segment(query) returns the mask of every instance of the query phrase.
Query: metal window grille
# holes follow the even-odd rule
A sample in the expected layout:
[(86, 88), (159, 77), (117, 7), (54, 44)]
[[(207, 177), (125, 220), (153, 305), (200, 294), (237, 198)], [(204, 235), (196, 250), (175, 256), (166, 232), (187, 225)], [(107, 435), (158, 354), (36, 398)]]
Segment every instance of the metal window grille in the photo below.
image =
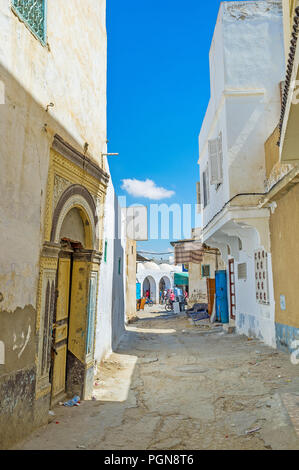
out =
[(255, 267), (256, 289), (256, 298), (258, 303), (268, 305), (270, 302), (269, 293), (268, 270), (268, 253), (263, 250), (257, 250), (254, 255), (255, 257)]
[(28, 26), (37, 38), (44, 44), (46, 43), (46, 0), (12, 0), (12, 5), (13, 9), (16, 13)]

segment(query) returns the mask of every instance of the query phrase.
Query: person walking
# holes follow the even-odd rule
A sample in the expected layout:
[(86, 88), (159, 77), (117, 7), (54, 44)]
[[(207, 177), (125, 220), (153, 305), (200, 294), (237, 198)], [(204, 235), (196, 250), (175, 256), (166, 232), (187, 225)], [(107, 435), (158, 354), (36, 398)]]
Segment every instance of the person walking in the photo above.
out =
[(175, 300), (175, 295), (173, 291), (171, 291), (170, 296), (170, 302), (173, 310), (173, 304)]

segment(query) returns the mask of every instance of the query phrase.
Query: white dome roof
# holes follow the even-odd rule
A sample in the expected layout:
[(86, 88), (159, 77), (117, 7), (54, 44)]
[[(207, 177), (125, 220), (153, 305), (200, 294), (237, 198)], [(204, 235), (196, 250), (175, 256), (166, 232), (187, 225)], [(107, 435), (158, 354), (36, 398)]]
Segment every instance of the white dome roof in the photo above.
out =
[(167, 264), (161, 264), (160, 266), (160, 270), (164, 272), (170, 272), (174, 271), (174, 266)]
[(143, 265), (145, 270), (154, 271), (159, 271), (160, 269), (158, 265), (156, 263), (152, 262), (145, 262)]

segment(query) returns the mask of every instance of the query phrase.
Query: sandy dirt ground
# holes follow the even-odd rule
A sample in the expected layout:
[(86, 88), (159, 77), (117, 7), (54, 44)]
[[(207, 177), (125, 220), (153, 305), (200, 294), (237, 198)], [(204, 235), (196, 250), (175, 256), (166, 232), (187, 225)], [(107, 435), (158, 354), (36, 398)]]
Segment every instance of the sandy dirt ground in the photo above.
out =
[(50, 423), (34, 433), (25, 441), (18, 445), (15, 449), (164, 450), (239, 449), (259, 450), (299, 449), (299, 366), (292, 365), (289, 356), (269, 348), (257, 340), (224, 332), (220, 326), (203, 321), (196, 325), (184, 314), (169, 316), (153, 308), (139, 314), (139, 320), (128, 327), (117, 350), (100, 365), (95, 381), (94, 399), (72, 408), (58, 406), (53, 409), (55, 416), (50, 416)]

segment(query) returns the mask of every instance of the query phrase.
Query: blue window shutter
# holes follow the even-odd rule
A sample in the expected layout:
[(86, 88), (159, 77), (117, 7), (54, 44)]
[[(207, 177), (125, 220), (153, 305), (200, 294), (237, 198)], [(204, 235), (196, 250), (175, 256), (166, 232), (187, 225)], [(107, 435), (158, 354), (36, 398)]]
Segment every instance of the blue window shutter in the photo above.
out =
[(12, 7), (15, 13), (23, 20), (33, 33), (41, 42), (44, 46), (46, 43), (46, 28), (47, 6), (47, 0), (12, 0)]
[(104, 261), (106, 264), (107, 260), (107, 253), (108, 243), (109, 242), (105, 241), (104, 257)]

